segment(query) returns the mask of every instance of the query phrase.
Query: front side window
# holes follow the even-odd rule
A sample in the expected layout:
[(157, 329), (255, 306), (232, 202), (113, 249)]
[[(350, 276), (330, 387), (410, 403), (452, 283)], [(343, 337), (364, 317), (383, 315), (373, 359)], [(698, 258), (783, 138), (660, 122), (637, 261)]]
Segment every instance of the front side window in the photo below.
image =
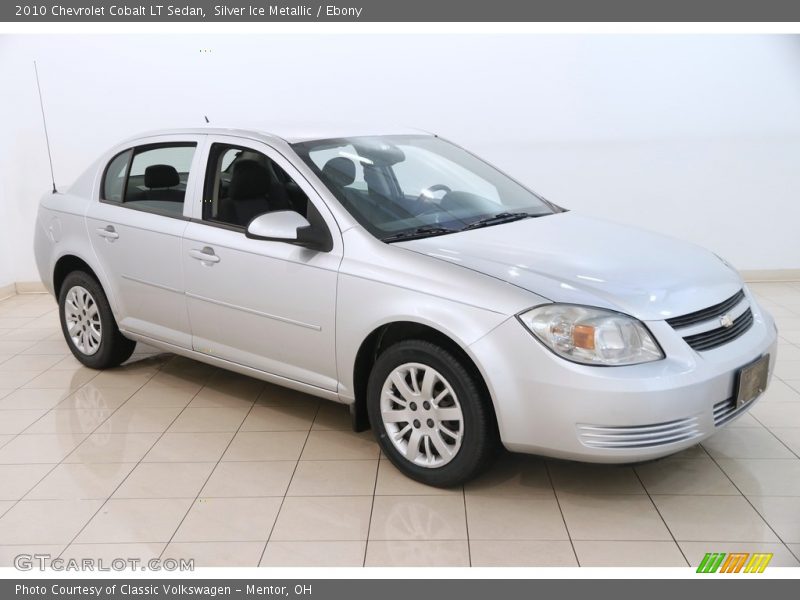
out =
[(217, 143), (211, 146), (203, 196), (203, 220), (245, 228), (253, 218), (268, 212), (283, 210), (293, 210), (307, 216), (308, 198), (295, 181), (277, 164), (263, 153), (243, 147)]
[(115, 156), (109, 164), (104, 174), (101, 199), (112, 202), (117, 202), (130, 207), (171, 216), (182, 215), (190, 169), (196, 146), (193, 142), (142, 146), (124, 152)]
[(342, 138), (298, 143), (292, 146), (302, 160), (311, 167), (343, 205), (365, 228), (378, 238), (388, 241), (403, 239), (411, 235), (442, 234), (519, 218), (536, 217), (551, 214), (559, 209), (463, 149), (433, 136), (417, 135)]

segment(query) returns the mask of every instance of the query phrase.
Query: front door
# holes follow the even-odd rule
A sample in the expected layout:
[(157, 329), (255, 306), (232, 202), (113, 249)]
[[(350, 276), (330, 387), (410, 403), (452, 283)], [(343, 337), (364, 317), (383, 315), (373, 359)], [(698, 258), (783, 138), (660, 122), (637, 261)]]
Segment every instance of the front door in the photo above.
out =
[[(195, 219), (186, 227), (181, 252), (186, 281), (186, 298), (192, 330), (192, 345), (196, 351), (335, 392), (337, 383), (335, 352), (335, 313), (337, 276), (342, 254), (341, 237), (333, 219), (312, 188), (283, 156), (266, 145), (237, 138), (217, 137), (209, 140), (208, 160), (202, 199), (202, 218)], [(321, 219), (330, 228), (335, 245), (331, 252), (319, 252), (286, 243), (248, 239), (245, 235), (245, 227), (253, 217), (274, 210), (296, 210), (311, 219)]]

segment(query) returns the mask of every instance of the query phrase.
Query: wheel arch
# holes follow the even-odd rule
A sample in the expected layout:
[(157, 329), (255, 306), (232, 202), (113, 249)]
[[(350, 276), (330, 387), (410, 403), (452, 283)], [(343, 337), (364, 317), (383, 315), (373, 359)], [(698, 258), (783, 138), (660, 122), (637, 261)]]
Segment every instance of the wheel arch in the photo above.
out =
[(58, 299), (60, 295), (62, 285), (69, 273), (79, 270), (85, 272), (90, 275), (102, 286), (102, 281), (93, 268), (82, 258), (74, 254), (63, 254), (56, 262), (54, 266), (52, 279), (54, 295)]
[(485, 377), (477, 363), (465, 347), (448, 334), (428, 324), (406, 320), (387, 322), (372, 330), (365, 338), (357, 351), (353, 367), (353, 382), (354, 400), (350, 407), (354, 430), (362, 431), (370, 428), (366, 405), (367, 384), (372, 367), (381, 353), (395, 343), (406, 340), (419, 340), (431, 342), (452, 353), (475, 379), (490, 402), (495, 429), (497, 426), (497, 420), (495, 403)]

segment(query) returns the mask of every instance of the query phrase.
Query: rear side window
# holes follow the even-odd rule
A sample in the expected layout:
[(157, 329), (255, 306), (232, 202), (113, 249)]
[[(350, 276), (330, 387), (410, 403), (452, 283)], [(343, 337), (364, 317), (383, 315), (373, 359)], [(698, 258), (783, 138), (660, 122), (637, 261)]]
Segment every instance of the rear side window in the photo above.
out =
[(112, 202), (119, 202), (129, 207), (170, 216), (179, 216), (183, 214), (183, 210), (190, 168), (196, 147), (196, 143), (176, 143), (143, 146), (121, 153), (112, 159), (105, 172), (103, 184), (103, 199)]
[(128, 150), (114, 157), (107, 167), (104, 178), (102, 199), (115, 202), (121, 202), (123, 197), (128, 168), (133, 150)]

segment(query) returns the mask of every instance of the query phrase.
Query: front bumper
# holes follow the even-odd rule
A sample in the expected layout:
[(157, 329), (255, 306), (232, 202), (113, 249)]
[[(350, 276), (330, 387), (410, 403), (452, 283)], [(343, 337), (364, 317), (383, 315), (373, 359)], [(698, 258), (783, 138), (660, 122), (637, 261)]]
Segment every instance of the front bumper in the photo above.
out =
[(471, 353), (482, 370), (494, 402), (502, 442), (509, 450), (593, 462), (633, 462), (665, 456), (696, 444), (748, 410), (757, 400), (736, 411), (733, 400), (736, 372), (764, 354), (770, 355), (770, 379), (776, 359), (777, 333), (772, 318), (758, 306), (753, 297), (747, 294), (755, 320), (749, 330), (738, 338), (713, 350), (697, 353), (664, 321), (645, 323), (661, 344), (667, 358), (651, 363), (621, 367), (600, 367), (575, 364), (558, 357), (543, 346), (513, 317), (470, 347)]

